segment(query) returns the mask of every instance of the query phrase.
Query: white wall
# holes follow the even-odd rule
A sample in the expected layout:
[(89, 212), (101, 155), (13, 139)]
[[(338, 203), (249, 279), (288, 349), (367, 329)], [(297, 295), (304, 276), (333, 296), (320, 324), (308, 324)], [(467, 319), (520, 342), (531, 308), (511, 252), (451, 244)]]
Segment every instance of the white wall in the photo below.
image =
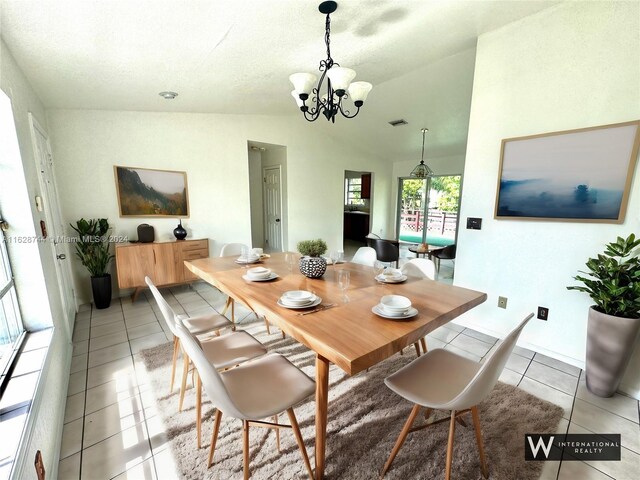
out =
[[(135, 237), (136, 226), (144, 221), (155, 226), (157, 239), (171, 239), (176, 219), (119, 218), (113, 171), (113, 164), (166, 169), (186, 170), (188, 176), (191, 216), (183, 222), (191, 238), (211, 238), (211, 255), (217, 255), (222, 244), (233, 241), (251, 244), (251, 228), (247, 141), (286, 146), (288, 212), (286, 217), (289, 231), (288, 248), (293, 249), (299, 240), (322, 237), (333, 250), (342, 245), (343, 185), (345, 169), (376, 172), (375, 189), (382, 203), (375, 208), (375, 222), (382, 228), (386, 228), (391, 167), (388, 163), (322, 132), (296, 115), (292, 117), (76, 110), (49, 110), (47, 113), (62, 205), (68, 222), (84, 217), (107, 217), (115, 228), (115, 233)], [(77, 265), (73, 276), (82, 302), (90, 299), (89, 282), (85, 270)]]
[[(71, 345), (64, 326), (65, 321), (58, 290), (54, 262), (49, 244), (44, 243), (18, 244), (10, 243), (9, 247), (25, 328), (35, 330), (53, 326), (54, 331), (38, 388), (39, 395), (46, 400), (41, 404), (33, 406), (30, 415), (37, 419), (32, 431), (27, 432), (23, 463), (15, 468), (24, 468), (21, 478), (28, 479), (35, 478), (35, 470), (32, 463), (37, 449), (42, 451), (46, 471), (54, 478), (58, 467), (59, 445), (65, 405), (71, 354)], [(3, 41), (0, 40), (0, 87), (11, 100), (22, 165), (16, 165), (20, 158), (3, 158), (2, 164), (12, 163), (10, 171), (1, 168), (3, 188), (0, 200), (4, 217), (10, 225), (8, 236), (34, 237), (40, 230), (39, 223), (45, 216), (36, 210), (34, 203), (35, 196), (40, 194), (36, 166), (29, 125), (28, 112), (32, 112), (39, 123), (46, 129), (46, 118), (43, 106)]]
[[(572, 278), (589, 257), (601, 252), (604, 244), (633, 232), (640, 233), (640, 179), (636, 170), (625, 223), (621, 225), (603, 224), (493, 220), (501, 140), (506, 138), (628, 121), (640, 118), (640, 4), (636, 2), (569, 2), (514, 23), (480, 37), (478, 42), (463, 190), (461, 221), (470, 216), (483, 218), (482, 231), (460, 229), (455, 284), (488, 292), (488, 301), (460, 319), (461, 323), (489, 333), (503, 335), (527, 312), (535, 311), (538, 305), (550, 308), (549, 321), (533, 320), (523, 333), (521, 343), (577, 365), (583, 365), (585, 354), (587, 311), (591, 301), (585, 294), (566, 290), (565, 286), (575, 284)], [(640, 356), (637, 352), (621, 389), (640, 397)], [(497, 309), (497, 295), (508, 296), (508, 310)]]

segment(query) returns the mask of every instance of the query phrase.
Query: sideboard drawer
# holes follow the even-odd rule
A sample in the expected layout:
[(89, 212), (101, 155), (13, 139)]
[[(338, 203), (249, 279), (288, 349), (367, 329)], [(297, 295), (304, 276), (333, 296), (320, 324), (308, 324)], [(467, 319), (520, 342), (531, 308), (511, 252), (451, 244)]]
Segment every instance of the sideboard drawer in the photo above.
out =
[(186, 253), (186, 252), (194, 250), (201, 250), (206, 249), (208, 252), (208, 240), (204, 239), (205, 240), (194, 240), (185, 242), (180, 244), (181, 250)]
[(206, 258), (209, 256), (208, 251), (208, 249), (196, 249), (192, 250), (184, 250), (182, 254), (182, 260), (191, 260), (195, 259)]

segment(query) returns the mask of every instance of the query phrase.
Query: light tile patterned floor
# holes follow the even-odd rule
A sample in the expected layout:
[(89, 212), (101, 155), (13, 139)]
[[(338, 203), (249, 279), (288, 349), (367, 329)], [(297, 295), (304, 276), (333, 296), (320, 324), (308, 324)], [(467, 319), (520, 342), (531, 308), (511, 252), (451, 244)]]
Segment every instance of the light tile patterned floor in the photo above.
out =
[[(134, 305), (128, 298), (114, 301), (108, 310), (92, 310), (85, 307), (78, 313), (74, 336), (74, 350), (65, 416), (59, 468), (59, 479), (158, 479), (162, 480), (178, 478), (171, 452), (163, 432), (162, 424), (155, 410), (144, 366), (137, 352), (172, 339), (155, 305), (142, 295)], [(622, 462), (546, 462), (541, 479), (635, 479), (640, 466), (639, 401), (620, 395), (605, 399), (593, 396), (586, 389), (583, 372), (577, 368), (517, 346), (499, 380), (518, 386), (532, 394), (562, 406), (566, 410), (557, 432), (606, 432), (622, 433)], [(450, 323), (427, 336), (428, 348), (445, 348), (475, 360), (483, 359), (497, 343), (495, 338)], [(162, 290), (170, 304), (180, 313), (195, 314), (221, 308), (225, 298), (207, 284), (199, 283), (192, 286)], [(237, 305), (238, 319), (251, 314)]]

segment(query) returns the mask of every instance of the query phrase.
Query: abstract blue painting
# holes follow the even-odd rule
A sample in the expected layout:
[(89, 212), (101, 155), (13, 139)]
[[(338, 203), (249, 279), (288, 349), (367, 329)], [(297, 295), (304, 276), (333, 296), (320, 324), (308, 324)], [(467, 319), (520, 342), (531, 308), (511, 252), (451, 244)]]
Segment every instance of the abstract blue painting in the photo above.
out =
[(501, 166), (495, 214), (495, 218), (539, 219), (623, 223), (631, 181), (635, 167), (640, 139), (640, 121), (502, 140)]

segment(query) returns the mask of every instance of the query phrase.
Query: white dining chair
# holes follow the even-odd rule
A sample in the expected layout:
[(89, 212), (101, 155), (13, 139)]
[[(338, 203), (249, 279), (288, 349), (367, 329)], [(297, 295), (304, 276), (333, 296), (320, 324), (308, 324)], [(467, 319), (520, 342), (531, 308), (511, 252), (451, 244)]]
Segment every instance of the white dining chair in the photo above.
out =
[[(246, 245), (241, 243), (227, 243), (222, 246), (220, 257), (236, 255), (241, 255), (243, 249), (248, 252), (250, 248)], [(235, 330), (235, 301), (232, 297), (228, 296), (224, 307), (221, 313), (225, 315), (228, 309), (231, 308), (231, 320), (234, 325)], [(264, 321), (267, 334), (270, 334), (270, 325), (266, 318), (267, 317), (262, 317)], [(282, 332), (282, 337), (285, 338), (284, 332)]]
[[(176, 314), (148, 276), (144, 278), (150, 289), (168, 327), (174, 336), (172, 366), (170, 384), (170, 394), (173, 389), (177, 359), (180, 349), (180, 341), (176, 329), (176, 324), (180, 324), (194, 335), (201, 337), (200, 344), (207, 358), (214, 368), (221, 369), (232, 367), (247, 361), (266, 354), (268, 350), (248, 332), (238, 331), (222, 336), (210, 336), (211, 332), (219, 335), (219, 330), (232, 326), (231, 322), (220, 314), (211, 314), (194, 317), (188, 317)], [(190, 361), (183, 349), (183, 368), (179, 401), (179, 412), (183, 406)], [(198, 447), (201, 443), (201, 417), (200, 413), (201, 399), (201, 392), (197, 391), (196, 396), (196, 418)]]
[[(177, 332), (184, 348), (192, 360), (197, 370), (197, 380), (199, 388), (203, 387), (216, 409), (212, 436), (208, 460), (208, 469), (212, 466), (222, 414), (242, 421), (243, 435), (243, 465), (244, 479), (249, 479), (249, 430), (251, 425), (276, 429), (291, 428), (303, 458), (309, 477), (314, 478), (307, 453), (294, 412), (293, 407), (315, 392), (315, 382), (281, 355), (271, 354), (223, 372), (219, 372), (211, 366), (198, 341), (186, 328), (178, 323)], [(284, 425), (277, 422), (277, 415), (283, 411), (287, 412), (291, 425)], [(264, 421), (267, 418), (275, 418), (275, 422)]]
[(423, 276), (431, 280), (435, 280), (436, 272), (436, 267), (433, 261), (428, 259), (422, 258), (415, 258), (410, 260), (401, 267), (401, 271), (406, 275)]
[[(230, 256), (241, 255), (243, 251), (248, 252), (249, 248), (246, 244), (240, 243), (227, 243), (222, 246), (220, 253), (220, 257)], [(231, 321), (234, 325), (233, 328), (235, 331), (235, 302), (232, 297), (228, 296), (224, 307), (221, 313), (223, 315), (225, 315), (228, 309), (231, 308)]]
[(373, 267), (377, 259), (376, 251), (370, 247), (360, 247), (356, 252), (351, 260), (352, 263), (355, 263)]
[(248, 252), (250, 248), (246, 244), (238, 243), (225, 243), (221, 248), (220, 255), (221, 257), (228, 256), (237, 255), (241, 255), (243, 249)]
[[(409, 433), (450, 420), (445, 472), (445, 479), (450, 480), (453, 455), (453, 448), (456, 420), (462, 415), (470, 412), (473, 420), (483, 478), (488, 478), (488, 469), (484, 453), (478, 409), (478, 404), (485, 399), (494, 387), (514, 347), (521, 332), (529, 320), (534, 316), (532, 312), (515, 328), (509, 333), (484, 362), (478, 363), (444, 349), (433, 349), (385, 379), (385, 384), (393, 391), (402, 397), (412, 402), (414, 406), (403, 428), (381, 473), (381, 477), (385, 476)], [(428, 418), (432, 410), (446, 410), (451, 412), (449, 417), (415, 428), (411, 428), (421, 408), (426, 408), (425, 418)]]

